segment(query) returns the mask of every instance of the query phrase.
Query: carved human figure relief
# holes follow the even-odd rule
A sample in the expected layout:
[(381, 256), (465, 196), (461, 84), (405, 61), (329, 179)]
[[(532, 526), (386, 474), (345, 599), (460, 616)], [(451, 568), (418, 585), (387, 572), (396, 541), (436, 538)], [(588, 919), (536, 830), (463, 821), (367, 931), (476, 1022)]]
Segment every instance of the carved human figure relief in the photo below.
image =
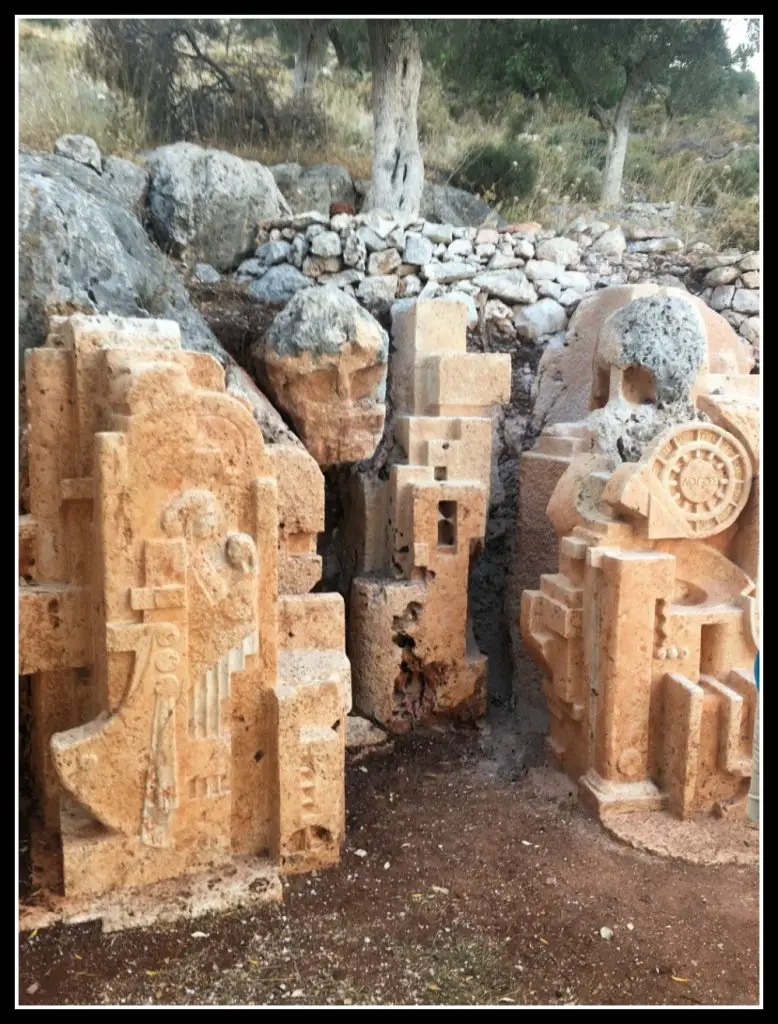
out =
[(198, 650), (196, 640), (190, 641), (191, 687), (189, 722), (190, 737), (197, 739), (214, 738), (228, 734), (229, 723), (222, 712), (222, 702), (230, 696), (231, 672), (245, 668), (245, 656), (258, 652), (258, 636), (256, 622), (258, 559), (255, 542), (248, 534), (225, 530), (225, 514), (215, 496), (209, 491), (192, 489), (182, 492), (164, 510), (161, 517), (162, 528), (169, 537), (182, 537), (186, 540), (189, 577), (189, 595), (190, 636), (209, 635), (221, 648), (208, 647)]

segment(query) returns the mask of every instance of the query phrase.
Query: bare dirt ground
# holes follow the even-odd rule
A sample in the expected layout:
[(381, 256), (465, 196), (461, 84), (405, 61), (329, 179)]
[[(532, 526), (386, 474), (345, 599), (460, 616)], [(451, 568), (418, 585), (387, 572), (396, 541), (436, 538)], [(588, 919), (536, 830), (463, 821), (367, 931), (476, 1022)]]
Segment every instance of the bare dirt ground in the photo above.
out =
[(20, 1005), (601, 1005), (752, 1005), (758, 1002), (758, 874), (755, 866), (699, 866), (659, 858), (619, 845), (576, 807), (572, 786), (550, 769), (522, 767), (538, 760), (537, 737), (521, 738), (505, 712), (484, 730), (428, 731), (397, 740), (393, 753), (377, 753), (348, 767), (348, 834), (341, 865), (326, 872), (284, 880), (284, 902), (156, 929), (103, 935), (98, 924), (53, 928), (20, 937)]

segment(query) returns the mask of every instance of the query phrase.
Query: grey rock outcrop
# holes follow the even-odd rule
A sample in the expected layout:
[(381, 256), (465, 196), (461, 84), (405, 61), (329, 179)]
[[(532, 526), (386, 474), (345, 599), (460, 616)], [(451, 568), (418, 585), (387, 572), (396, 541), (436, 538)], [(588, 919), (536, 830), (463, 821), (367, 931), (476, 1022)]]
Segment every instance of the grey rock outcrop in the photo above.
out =
[(148, 158), (150, 177), (148, 201), (151, 226), (161, 245), (183, 260), (208, 262), (221, 271), (232, 270), (254, 247), (259, 221), (276, 218), (291, 212), (270, 171), (260, 163), (241, 159), (224, 151), (202, 148), (185, 141), (155, 149)]

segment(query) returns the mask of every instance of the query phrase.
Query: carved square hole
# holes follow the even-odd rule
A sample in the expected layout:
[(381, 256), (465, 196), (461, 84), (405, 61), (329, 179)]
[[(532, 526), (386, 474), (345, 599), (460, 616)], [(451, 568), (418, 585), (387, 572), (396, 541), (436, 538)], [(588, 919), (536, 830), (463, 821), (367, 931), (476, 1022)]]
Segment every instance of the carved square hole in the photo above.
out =
[(448, 470), (446, 466), (439, 466), (434, 468), (434, 479), (437, 481), (446, 481), (448, 478)]
[(438, 523), (438, 547), (452, 547), (456, 545), (456, 523), (457, 503), (454, 501), (442, 501), (438, 503), (439, 518)]

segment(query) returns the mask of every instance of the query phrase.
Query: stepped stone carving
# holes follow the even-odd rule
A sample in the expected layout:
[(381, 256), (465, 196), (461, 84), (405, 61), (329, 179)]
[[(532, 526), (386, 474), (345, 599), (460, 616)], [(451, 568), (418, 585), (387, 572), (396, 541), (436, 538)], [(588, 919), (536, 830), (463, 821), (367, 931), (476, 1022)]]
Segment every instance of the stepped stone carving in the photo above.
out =
[(549, 746), (559, 766), (578, 782), (581, 801), (599, 813), (663, 809), (680, 818), (723, 808), (738, 814), (744, 807), (750, 779), (756, 693), (752, 669), (758, 641), (757, 590), (759, 578), (759, 378), (748, 374), (736, 336), (719, 325), (711, 332), (692, 302), (670, 289), (617, 303), (605, 292), (593, 350), (591, 409), (586, 421), (546, 427), (535, 450), (522, 459), (522, 490), (546, 479), (555, 482), (546, 511), (558, 538), (559, 572), (542, 574), (539, 588), (523, 591), (520, 628), (529, 652), (542, 669), (550, 719)]
[(344, 601), (337, 595), (308, 593), (321, 574), (315, 536), (323, 527), (323, 477), (311, 456), (297, 447), (266, 445), (247, 403), (225, 391), (223, 369), (210, 355), (182, 351), (176, 323), (79, 316), (53, 319), (46, 345), (26, 355), (31, 511), (21, 526), (20, 672), (32, 676), (34, 769), (44, 823), (37, 843), (60, 836), (60, 873), (66, 897), (80, 897), (210, 870), (247, 855), (287, 870), (307, 870), (336, 863), (344, 833), (345, 716), (350, 709), (350, 672), (345, 650)]
[(365, 714), (398, 733), (416, 724), (443, 717), (476, 718), (485, 713), (487, 660), (475, 644), (468, 612), (468, 575), (483, 542), (489, 498), (492, 432), (489, 408), (508, 400), (510, 389), (510, 356), (466, 352), (466, 307), (460, 303), (421, 301), (395, 316), (392, 371), (393, 436), (398, 454), (385, 480), (362, 475), (354, 499), (360, 544), (355, 558), (360, 573), (352, 582), (349, 624), (349, 653), (352, 665), (355, 705)]

